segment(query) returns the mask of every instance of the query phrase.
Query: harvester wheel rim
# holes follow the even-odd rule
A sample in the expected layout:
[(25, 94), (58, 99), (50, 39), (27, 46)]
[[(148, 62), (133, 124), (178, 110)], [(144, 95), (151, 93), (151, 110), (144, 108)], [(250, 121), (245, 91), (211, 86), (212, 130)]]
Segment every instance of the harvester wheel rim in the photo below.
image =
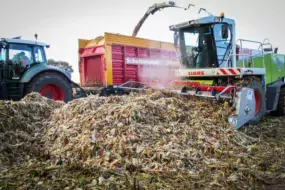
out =
[(254, 112), (255, 116), (249, 121), (249, 124), (257, 124), (260, 120), (266, 113), (266, 106), (265, 93), (264, 88), (261, 82), (259, 82), (254, 80), (248, 87), (249, 88), (253, 89), (254, 91), (255, 106), (255, 110)]
[(39, 92), (41, 95), (54, 100), (58, 100), (63, 101), (65, 96), (63, 89), (59, 86), (55, 84), (46, 84), (42, 86)]
[(254, 90), (255, 102), (256, 102), (255, 105), (255, 115), (259, 113), (261, 106), (261, 100), (260, 93), (256, 90)]

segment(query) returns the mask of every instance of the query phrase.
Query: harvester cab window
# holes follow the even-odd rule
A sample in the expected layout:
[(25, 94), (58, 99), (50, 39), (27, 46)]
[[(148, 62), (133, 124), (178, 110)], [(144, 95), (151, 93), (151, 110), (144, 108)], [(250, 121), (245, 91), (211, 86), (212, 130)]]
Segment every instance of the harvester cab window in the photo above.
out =
[(191, 68), (195, 67), (195, 60), (194, 60), (198, 53), (199, 39), (199, 33), (193, 32), (194, 33), (186, 32), (184, 34), (185, 48), (184, 46), (183, 53), (184, 51), (186, 52), (185, 54), (184, 65), (188, 66), (186, 67), (191, 67)]
[[(231, 33), (230, 26), (228, 25), (229, 27), (225, 27), (225, 24), (215, 24), (214, 29), (214, 33), (216, 45), (217, 57), (219, 65), (219, 67), (225, 67), (230, 66), (232, 65), (227, 65), (227, 60), (231, 60), (229, 58), (231, 50)], [(222, 29), (225, 28), (228, 30), (228, 34), (226, 39), (225, 37), (224, 39)]]
[(27, 45), (17, 44), (10, 44), (9, 49), (9, 62), (12, 72), (13, 72), (12, 77), (18, 77), (30, 66), (33, 61), (32, 54), (32, 49), (31, 47)]
[(212, 30), (210, 25), (203, 25), (205, 26), (200, 26), (189, 28), (186, 29), (180, 32), (181, 39), (180, 40), (180, 48), (182, 56), (182, 61), (184, 66), (188, 68), (211, 68), (216, 67), (216, 59), (213, 40)]

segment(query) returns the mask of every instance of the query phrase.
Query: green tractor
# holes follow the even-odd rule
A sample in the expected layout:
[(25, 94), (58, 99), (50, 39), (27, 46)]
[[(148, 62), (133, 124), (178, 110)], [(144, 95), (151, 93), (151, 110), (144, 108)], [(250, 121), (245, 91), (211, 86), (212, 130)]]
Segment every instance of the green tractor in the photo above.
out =
[[(210, 16), (170, 26), (170, 30), (174, 31), (174, 44), (179, 50), (181, 64), (181, 68), (177, 72), (177, 76), (181, 79), (174, 83), (179, 87), (176, 91), (183, 94), (215, 99), (215, 103), (221, 100), (228, 100), (232, 114), (228, 120), (238, 129), (245, 124), (250, 123), (257, 123), (265, 113), (270, 113), (281, 116), (285, 115), (285, 55), (277, 54), (277, 49), (273, 49), (269, 42), (259, 42), (247, 40), (236, 40), (236, 25), (234, 20), (224, 17), (223, 13), (219, 16)], [(243, 47), (245, 43), (257, 44), (256, 53), (252, 50), (246, 52)], [(186, 49), (191, 46), (191, 51)]]
[(72, 82), (70, 74), (54, 66), (47, 65), (47, 60), (45, 52), (45, 48), (49, 48), (48, 44), (41, 42), (23, 40), (19, 38), (14, 38), (10, 39), (6, 38), (2, 38), (0, 41), (0, 100), (19, 100), (29, 93), (33, 92), (37, 92), (48, 98), (67, 102), (73, 99), (73, 87), (77, 85), (73, 82)]

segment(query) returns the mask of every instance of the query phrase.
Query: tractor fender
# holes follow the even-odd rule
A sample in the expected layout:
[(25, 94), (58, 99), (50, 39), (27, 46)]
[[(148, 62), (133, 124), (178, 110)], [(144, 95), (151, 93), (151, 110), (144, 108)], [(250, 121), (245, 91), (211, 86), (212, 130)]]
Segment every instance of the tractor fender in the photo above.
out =
[(279, 80), (277, 81), (276, 81), (267, 85), (266, 99), (267, 105), (267, 110), (270, 111), (274, 111), (278, 108), (277, 107), (279, 101), (279, 97), (281, 89), (281, 88), (285, 86), (285, 81), (283, 80)]
[(46, 72), (55, 72), (60, 74), (66, 77), (69, 82), (73, 82), (71, 80), (71, 74), (60, 69), (60, 68), (53, 66), (44, 64), (41, 64), (33, 66), (26, 71), (23, 75), (20, 80), (20, 83), (28, 83), (36, 76), (41, 73)]

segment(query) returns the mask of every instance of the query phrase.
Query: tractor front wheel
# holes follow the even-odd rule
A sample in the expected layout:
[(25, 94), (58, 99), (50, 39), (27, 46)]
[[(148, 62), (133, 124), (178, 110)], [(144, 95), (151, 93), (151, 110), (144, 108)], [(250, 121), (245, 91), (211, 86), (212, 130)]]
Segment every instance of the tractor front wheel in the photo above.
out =
[(39, 74), (41, 75), (37, 76), (28, 84), (27, 93), (33, 92), (37, 92), (41, 94), (41, 95), (51, 99), (56, 100), (67, 102), (72, 100), (72, 88), (70, 82), (63, 76), (57, 73), (52, 73), (46, 72), (48, 73)]

